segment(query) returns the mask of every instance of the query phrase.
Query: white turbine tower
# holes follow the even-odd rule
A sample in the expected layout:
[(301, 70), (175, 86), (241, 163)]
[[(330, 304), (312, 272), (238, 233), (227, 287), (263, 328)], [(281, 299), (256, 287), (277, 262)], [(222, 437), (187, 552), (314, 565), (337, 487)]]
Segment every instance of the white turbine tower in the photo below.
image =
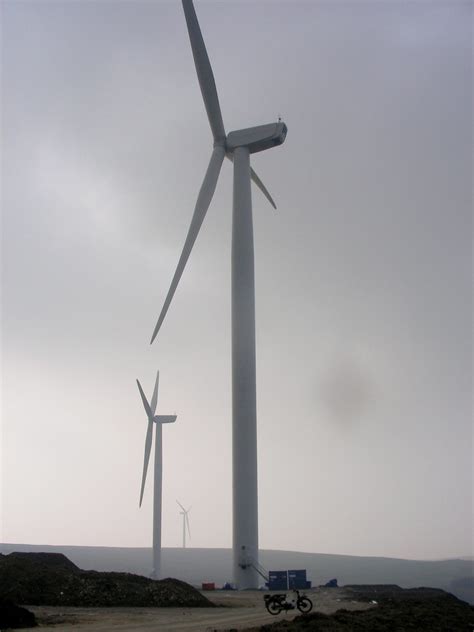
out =
[(176, 415), (155, 415), (158, 397), (159, 372), (158, 370), (156, 377), (152, 398), (149, 404), (138, 379), (137, 384), (148, 419), (148, 424), (145, 442), (144, 461), (139, 505), (141, 508), (145, 486), (147, 471), (151, 450), (153, 434), (153, 424), (156, 428), (155, 435), (154, 485), (153, 512), (153, 565), (151, 577), (159, 580), (161, 572), (161, 526), (162, 504), (162, 424), (167, 423), (171, 423), (176, 421)]
[(191, 508), (191, 506), (187, 511), (179, 501), (176, 501), (179, 506), (182, 510), (179, 514), (183, 516), (183, 531), (182, 535), (183, 539), (183, 543), (182, 548), (186, 548), (186, 529), (187, 529), (189, 537), (190, 538), (191, 538), (188, 514)]
[(255, 325), (254, 255), (251, 192), (251, 179), (276, 209), (272, 198), (250, 165), (250, 154), (268, 149), (283, 143), (287, 132), (286, 124), (279, 122), (225, 133), (213, 74), (193, 5), (192, 0), (182, 0), (197, 74), (213, 137), (213, 149), (209, 165), (200, 190), (191, 223), (177, 267), (151, 340), (153, 342), (162, 324), (213, 196), (224, 157), (230, 158), (234, 166), (232, 241), (231, 267), (232, 272), (232, 351), (233, 443), (233, 551), (234, 581), (239, 588), (258, 588), (258, 544), (257, 453), (256, 407)]

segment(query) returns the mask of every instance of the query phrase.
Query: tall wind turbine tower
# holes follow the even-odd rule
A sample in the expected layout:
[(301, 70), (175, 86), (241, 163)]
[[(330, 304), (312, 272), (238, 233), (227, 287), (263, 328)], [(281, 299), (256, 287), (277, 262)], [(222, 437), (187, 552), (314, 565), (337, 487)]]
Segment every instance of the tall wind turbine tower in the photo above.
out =
[(145, 442), (144, 461), (139, 506), (141, 507), (144, 491), (148, 466), (152, 444), (153, 434), (153, 425), (155, 425), (155, 451), (154, 468), (153, 513), (153, 564), (151, 576), (154, 579), (159, 579), (161, 574), (161, 527), (162, 505), (162, 424), (167, 423), (171, 423), (176, 421), (176, 415), (155, 415), (158, 397), (159, 375), (159, 370), (156, 377), (152, 398), (149, 404), (138, 379), (137, 382), (138, 387), (148, 420), (147, 432)]
[(188, 532), (188, 534), (190, 538), (191, 538), (188, 514), (191, 508), (191, 506), (187, 511), (179, 501), (176, 501), (179, 506), (182, 510), (180, 513), (183, 517), (182, 538), (183, 538), (182, 543), (183, 541), (182, 549), (186, 548), (186, 529)]
[(213, 74), (192, 0), (182, 0), (197, 75), (213, 137), (213, 149), (209, 165), (199, 193), (191, 223), (179, 261), (151, 340), (153, 342), (163, 322), (213, 196), (224, 158), (230, 159), (234, 166), (231, 270), (232, 366), (233, 468), (233, 553), (234, 581), (240, 589), (258, 587), (258, 522), (257, 467), (256, 387), (254, 257), (251, 182), (252, 180), (276, 209), (272, 198), (250, 165), (250, 155), (283, 144), (288, 129), (282, 121), (230, 132), (226, 136)]

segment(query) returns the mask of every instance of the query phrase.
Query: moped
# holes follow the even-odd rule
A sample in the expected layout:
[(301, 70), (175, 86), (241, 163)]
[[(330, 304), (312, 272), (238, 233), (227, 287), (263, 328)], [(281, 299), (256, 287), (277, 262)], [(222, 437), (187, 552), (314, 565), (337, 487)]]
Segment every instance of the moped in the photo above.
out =
[(303, 613), (309, 613), (312, 609), (313, 605), (310, 599), (305, 595), (300, 595), (299, 591), (295, 589), (296, 597), (296, 601), (290, 602), (286, 600), (286, 594), (282, 594), (264, 595), (264, 600), (266, 608), (270, 614), (275, 615), (279, 614), (282, 610), (286, 611), (297, 608)]

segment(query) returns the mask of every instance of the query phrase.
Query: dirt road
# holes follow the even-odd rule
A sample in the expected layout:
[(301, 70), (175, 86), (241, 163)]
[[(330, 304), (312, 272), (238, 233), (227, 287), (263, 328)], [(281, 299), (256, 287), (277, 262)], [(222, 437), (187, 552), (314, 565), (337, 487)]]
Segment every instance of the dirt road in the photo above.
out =
[[(231, 591), (205, 592), (205, 595), (220, 607), (216, 608), (67, 608), (30, 606), (29, 609), (34, 612), (43, 632), (71, 632), (71, 628), (78, 632), (104, 632), (108, 631), (127, 632), (171, 632), (175, 631), (192, 632), (213, 632), (234, 629), (238, 630), (273, 622), (280, 619), (292, 619), (300, 613), (293, 611), (275, 616), (268, 614), (263, 604), (263, 593), (258, 591), (235, 592)], [(344, 589), (312, 589), (305, 592), (313, 602), (313, 609), (328, 614), (342, 608), (353, 610), (371, 607), (366, 603), (351, 601)]]

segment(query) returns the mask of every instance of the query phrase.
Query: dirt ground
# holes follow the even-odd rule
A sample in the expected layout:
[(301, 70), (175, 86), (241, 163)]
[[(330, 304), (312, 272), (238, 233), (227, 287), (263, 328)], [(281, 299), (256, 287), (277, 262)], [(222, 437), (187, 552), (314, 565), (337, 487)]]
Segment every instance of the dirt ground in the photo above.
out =
[[(204, 592), (220, 608), (89, 608), (26, 606), (34, 612), (43, 632), (70, 632), (73, 625), (76, 632), (104, 632), (110, 630), (128, 632), (174, 631), (193, 632), (212, 632), (243, 629), (284, 619), (289, 620), (300, 614), (297, 610), (275, 616), (270, 615), (265, 609), (263, 601), (263, 592), (257, 591), (235, 592), (231, 591)], [(342, 587), (332, 589), (311, 589), (305, 592), (313, 603), (313, 610), (328, 614), (332, 613), (341, 608), (352, 610), (360, 610), (370, 608), (371, 604), (356, 602)]]

